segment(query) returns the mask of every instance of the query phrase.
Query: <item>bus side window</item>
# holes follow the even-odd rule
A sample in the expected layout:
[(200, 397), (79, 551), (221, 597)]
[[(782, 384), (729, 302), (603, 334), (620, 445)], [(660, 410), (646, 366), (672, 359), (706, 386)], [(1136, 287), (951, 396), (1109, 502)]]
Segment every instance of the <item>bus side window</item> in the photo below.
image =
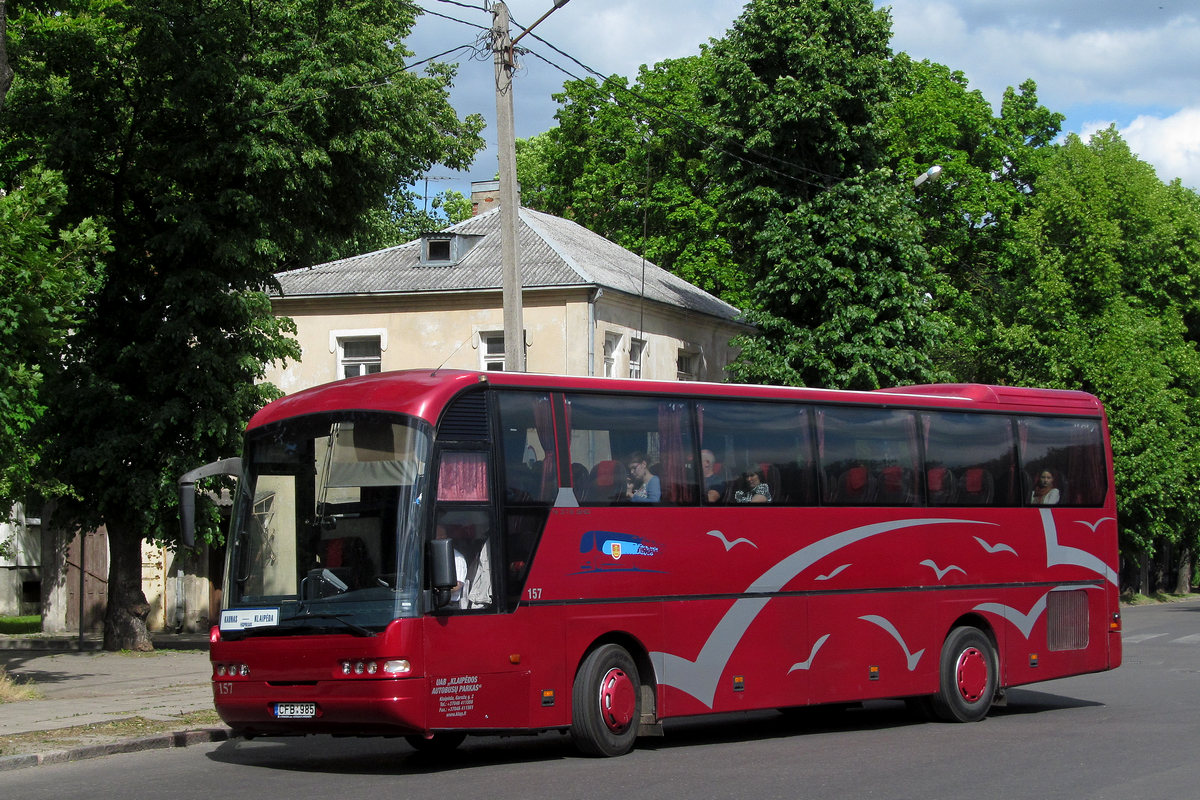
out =
[[(621, 505), (636, 502), (635, 498), (655, 497), (655, 505), (675, 505), (695, 502), (699, 494), (693, 462), (692, 427), (689, 403), (665, 398), (583, 394), (567, 396), (570, 460), (573, 465), (573, 486), (578, 502), (583, 505)], [(639, 465), (635, 476), (630, 469), (634, 457)]]
[(1014, 445), (1011, 420), (1008, 416), (971, 414), (958, 412), (926, 412), (921, 415), (926, 457), (925, 484), (927, 503), (933, 506), (955, 505), (962, 506), (1009, 506), (1017, 504), (1015, 489), (1017, 484)]
[(500, 452), (504, 477), (505, 500), (510, 503), (527, 504), (553, 504), (558, 489), (557, 459), (554, 449), (554, 422), (550, 397), (547, 393), (506, 391), (497, 394), (501, 432)]
[(1022, 483), (1022, 502), (1026, 505), (1098, 506), (1103, 504), (1107, 490), (1107, 477), (1101, 429), (1098, 421), (1086, 419), (1029, 417), (1018, 419), (1018, 437)]
[(824, 485), (823, 501), (833, 505), (869, 505), (910, 506), (916, 504), (920, 495), (916, 416), (909, 411), (854, 407), (823, 407), (817, 410), (817, 438)]
[(705, 502), (720, 504), (738, 503), (739, 491), (742, 498), (752, 497), (755, 489), (747, 485), (752, 472), (768, 490), (757, 490), (761, 496), (770, 496), (769, 505), (809, 505), (815, 502), (815, 481), (809, 423), (810, 409), (798, 404), (707, 400), (697, 405), (697, 422), (703, 439), (700, 445), (700, 474), (703, 484)]

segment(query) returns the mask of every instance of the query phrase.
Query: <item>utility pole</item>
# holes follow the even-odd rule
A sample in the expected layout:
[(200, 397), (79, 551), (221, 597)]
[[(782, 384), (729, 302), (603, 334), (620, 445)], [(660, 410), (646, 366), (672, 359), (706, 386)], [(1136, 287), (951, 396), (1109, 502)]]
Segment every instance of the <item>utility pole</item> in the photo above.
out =
[(504, 2), (492, 2), (494, 21), (492, 33), (495, 70), (501, 230), (503, 312), (504, 318), (505, 370), (523, 372), (526, 368), (523, 316), (522, 281), (517, 240), (519, 225), (519, 191), (516, 174), (513, 99), (513, 78), (516, 70), (515, 43), (569, 0), (553, 0), (553, 6), (515, 40), (511, 38), (509, 12)]
[(513, 81), (516, 65), (509, 28), (511, 18), (504, 2), (495, 2), (492, 6), (494, 16), (493, 41), (495, 68), (501, 232), (502, 284), (505, 355), (505, 370), (525, 372), (522, 284), (517, 238), (519, 221), (519, 194), (516, 177), (514, 116), (513, 107)]

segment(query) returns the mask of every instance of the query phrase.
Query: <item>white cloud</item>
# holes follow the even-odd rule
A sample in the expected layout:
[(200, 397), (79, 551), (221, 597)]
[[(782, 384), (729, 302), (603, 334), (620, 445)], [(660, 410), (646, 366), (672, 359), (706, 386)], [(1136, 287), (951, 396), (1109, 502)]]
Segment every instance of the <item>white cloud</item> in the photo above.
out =
[(1165, 118), (1143, 115), (1139, 116), (1128, 126), (1120, 130), (1122, 136), (1142, 159), (1154, 165), (1160, 179), (1168, 181), (1178, 177), (1187, 186), (1200, 191), (1200, 106), (1184, 109)]

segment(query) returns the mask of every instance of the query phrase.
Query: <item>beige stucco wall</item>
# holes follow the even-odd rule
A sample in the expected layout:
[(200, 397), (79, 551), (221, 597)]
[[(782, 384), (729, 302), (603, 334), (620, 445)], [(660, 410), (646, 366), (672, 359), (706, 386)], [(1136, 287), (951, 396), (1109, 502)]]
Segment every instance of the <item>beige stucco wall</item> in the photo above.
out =
[[(479, 334), (503, 331), (499, 292), (481, 292), (398, 297), (325, 298), (284, 299), (275, 301), (275, 313), (293, 318), (302, 352), (302, 361), (270, 369), (266, 378), (286, 393), (338, 379), (337, 337), (379, 335), (383, 343), (382, 370), (437, 367), (479, 369), (484, 365)], [(678, 351), (683, 348), (700, 356), (699, 380), (724, 380), (724, 368), (736, 354), (727, 342), (743, 329), (735, 324), (613, 292), (602, 292), (593, 305), (594, 289), (524, 292), (523, 321), (527, 337), (527, 371), (546, 374), (603, 375), (603, 347), (606, 331), (620, 334), (622, 345), (615, 364), (617, 377), (628, 376), (629, 341), (634, 337), (647, 341), (642, 378), (676, 380)]]

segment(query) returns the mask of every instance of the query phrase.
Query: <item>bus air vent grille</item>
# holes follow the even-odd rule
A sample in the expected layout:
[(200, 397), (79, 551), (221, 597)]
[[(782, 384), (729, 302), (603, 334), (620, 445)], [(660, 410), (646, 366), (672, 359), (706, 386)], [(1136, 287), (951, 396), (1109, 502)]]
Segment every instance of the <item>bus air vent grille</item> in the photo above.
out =
[(457, 440), (486, 441), (489, 437), (485, 394), (480, 391), (458, 397), (444, 414), (439, 427), (439, 437), (443, 439)]

